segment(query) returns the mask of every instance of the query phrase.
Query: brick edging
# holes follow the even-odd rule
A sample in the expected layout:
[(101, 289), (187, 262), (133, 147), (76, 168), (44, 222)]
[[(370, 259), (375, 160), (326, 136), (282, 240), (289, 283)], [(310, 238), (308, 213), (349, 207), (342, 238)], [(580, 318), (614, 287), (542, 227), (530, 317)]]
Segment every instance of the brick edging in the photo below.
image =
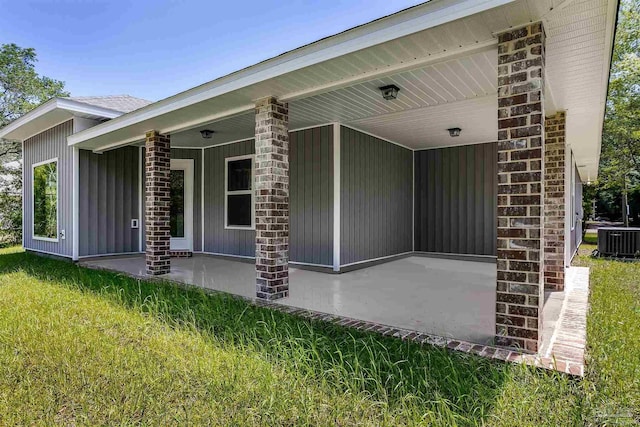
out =
[(162, 283), (170, 283), (188, 289), (196, 288), (211, 294), (220, 294), (246, 302), (254, 306), (271, 309), (284, 313), (310, 320), (321, 321), (366, 332), (375, 333), (417, 343), (421, 345), (429, 345), (445, 349), (449, 351), (461, 352), (499, 361), (525, 365), (556, 371), (574, 376), (582, 377), (584, 373), (584, 363), (578, 363), (571, 361), (560, 360), (554, 357), (545, 357), (535, 354), (520, 352), (513, 349), (481, 344), (429, 334), (422, 332), (390, 326), (372, 322), (285, 305), (256, 298), (251, 298), (218, 290), (206, 288), (158, 276), (144, 276), (128, 273), (111, 268), (93, 265), (81, 264), (82, 267), (112, 272), (137, 279)]
[(340, 326), (352, 328), (362, 331), (375, 333), (421, 344), (431, 345), (452, 351), (470, 354), (477, 356), (500, 361), (526, 365), (556, 371), (570, 375), (583, 377), (585, 365), (571, 361), (560, 360), (554, 357), (545, 357), (535, 354), (520, 352), (513, 349), (479, 344), (457, 339), (443, 337), (407, 329), (399, 328), (367, 321), (305, 309), (293, 307), (271, 302), (241, 297), (255, 306), (264, 307), (307, 319), (329, 322)]

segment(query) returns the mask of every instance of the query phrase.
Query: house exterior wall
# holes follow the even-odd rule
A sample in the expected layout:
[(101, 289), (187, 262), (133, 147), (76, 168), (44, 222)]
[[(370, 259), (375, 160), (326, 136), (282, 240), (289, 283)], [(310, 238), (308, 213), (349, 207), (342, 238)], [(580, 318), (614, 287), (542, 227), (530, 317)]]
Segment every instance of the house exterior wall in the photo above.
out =
[(225, 229), (224, 205), (225, 189), (225, 158), (251, 154), (256, 153), (253, 139), (206, 149), (204, 153), (204, 168), (205, 190), (204, 194), (205, 216), (204, 226), (205, 234), (205, 240), (204, 251), (210, 253), (249, 257), (255, 257), (255, 230)]
[(413, 175), (413, 151), (343, 126), (341, 126), (340, 158), (341, 178), (341, 199), (340, 262), (342, 266), (364, 261), (405, 253), (413, 250), (413, 211)]
[(415, 155), (415, 251), (460, 254), (487, 255), (496, 255), (497, 177), (497, 142), (473, 145), (416, 151)]
[[(333, 249), (333, 137), (331, 125), (289, 133), (290, 200), (290, 261), (295, 262), (328, 266), (332, 265)], [(225, 158), (255, 153), (254, 139), (206, 149), (204, 153), (205, 203), (205, 252), (219, 254), (250, 257), (255, 257), (255, 231), (249, 230), (225, 229), (224, 206)]]
[[(42, 132), (24, 141), (23, 160), (24, 173), (23, 192), (24, 201), (23, 224), (23, 242), (25, 249), (40, 251), (71, 258), (73, 251), (73, 149), (67, 146), (66, 136), (73, 134), (73, 119), (63, 123)], [(34, 239), (32, 234), (33, 228), (33, 208), (32, 165), (53, 158), (58, 158), (58, 232), (65, 231), (65, 240), (58, 236), (58, 242), (45, 241)]]
[(577, 167), (573, 165), (575, 177), (575, 205), (571, 219), (574, 225), (570, 232), (570, 256), (573, 257), (582, 241), (582, 227), (583, 211), (582, 207), (583, 189), (583, 184), (580, 178)]
[(140, 150), (136, 147), (126, 147), (99, 154), (80, 149), (79, 158), (79, 256), (85, 256), (133, 252), (138, 252), (140, 248), (139, 229), (131, 229), (131, 219), (138, 219), (140, 224), (144, 219), (140, 218), (139, 169)]
[(327, 266), (331, 266), (333, 261), (333, 139), (333, 125), (326, 126), (289, 133), (290, 203), (290, 234), (289, 241), (291, 261)]

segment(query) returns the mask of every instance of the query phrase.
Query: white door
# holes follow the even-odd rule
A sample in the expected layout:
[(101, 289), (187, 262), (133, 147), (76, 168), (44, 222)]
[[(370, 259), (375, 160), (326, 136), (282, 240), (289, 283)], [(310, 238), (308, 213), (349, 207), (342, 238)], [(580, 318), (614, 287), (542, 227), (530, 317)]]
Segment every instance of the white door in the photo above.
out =
[(170, 196), (171, 200), (170, 213), (171, 250), (182, 250), (193, 251), (193, 200), (194, 190), (193, 186), (194, 178), (194, 163), (192, 159), (171, 159), (171, 189)]

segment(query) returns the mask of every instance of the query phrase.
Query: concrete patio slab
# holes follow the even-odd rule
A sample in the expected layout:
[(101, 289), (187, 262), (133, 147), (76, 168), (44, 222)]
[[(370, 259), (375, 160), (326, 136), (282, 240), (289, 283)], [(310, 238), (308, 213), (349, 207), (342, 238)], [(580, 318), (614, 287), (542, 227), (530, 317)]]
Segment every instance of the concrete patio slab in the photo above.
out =
[[(486, 344), (493, 339), (495, 324), (494, 312), (495, 300), (496, 266), (492, 263), (454, 260), (413, 256), (342, 274), (329, 274), (306, 270), (290, 265), (290, 296), (276, 301), (277, 304), (312, 310), (445, 337)], [(171, 272), (162, 278), (250, 298), (255, 298), (255, 272), (253, 263), (248, 263), (199, 254), (195, 254), (192, 258), (172, 258)], [(143, 255), (114, 258), (109, 257), (82, 261), (82, 265), (120, 271), (140, 277), (145, 277), (145, 267)]]
[[(586, 318), (588, 306), (588, 268), (572, 267), (567, 272), (567, 283), (564, 291), (547, 294), (543, 315), (544, 324), (542, 349), (539, 354), (528, 354), (492, 346), (495, 325), (493, 315), (495, 300), (495, 264), (488, 263), (440, 259), (414, 256), (338, 275), (322, 273), (290, 267), (291, 296), (274, 302), (257, 301), (254, 296), (255, 273), (253, 263), (196, 254), (193, 258), (172, 258), (172, 271), (164, 279), (237, 295), (251, 301), (255, 304), (303, 317), (330, 322), (349, 327), (499, 360), (526, 364), (579, 376), (584, 375), (584, 352), (586, 341)], [(122, 257), (108, 257), (81, 261), (84, 266), (121, 272), (136, 277), (146, 278), (143, 255)]]

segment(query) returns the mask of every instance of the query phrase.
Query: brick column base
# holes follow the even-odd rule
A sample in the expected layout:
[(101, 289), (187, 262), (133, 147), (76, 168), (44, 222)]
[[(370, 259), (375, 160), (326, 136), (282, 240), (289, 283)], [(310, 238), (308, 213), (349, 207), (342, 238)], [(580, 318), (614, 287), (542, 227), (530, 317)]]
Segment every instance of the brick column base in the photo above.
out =
[(546, 290), (560, 291), (564, 289), (565, 277), (565, 262), (564, 258), (565, 252), (565, 126), (566, 114), (559, 111), (556, 115), (545, 119), (544, 202), (544, 285)]
[(539, 349), (541, 324), (541, 309), (543, 301), (542, 270), (542, 205), (543, 135), (544, 51), (544, 34), (542, 23), (538, 22), (500, 34), (498, 49), (498, 129), (498, 193), (496, 343), (503, 346), (514, 347), (534, 352)]
[(151, 131), (146, 133), (145, 168), (145, 199), (146, 263), (146, 273), (150, 275), (158, 275), (170, 273), (170, 138), (155, 131)]
[(288, 129), (288, 104), (279, 102), (273, 97), (258, 100), (256, 104), (255, 153), (255, 188), (256, 264), (256, 290), (258, 298), (269, 300), (278, 299), (289, 296), (289, 275), (288, 271), (289, 249), (289, 167), (288, 154), (289, 150)]

